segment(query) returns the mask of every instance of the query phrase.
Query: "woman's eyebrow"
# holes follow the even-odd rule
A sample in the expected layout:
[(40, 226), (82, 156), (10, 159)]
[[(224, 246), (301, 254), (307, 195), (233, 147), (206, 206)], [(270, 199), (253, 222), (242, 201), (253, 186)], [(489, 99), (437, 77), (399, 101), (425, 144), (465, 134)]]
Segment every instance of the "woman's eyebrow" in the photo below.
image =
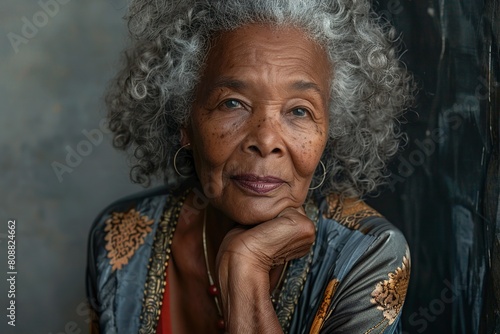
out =
[(216, 79), (213, 84), (210, 84), (205, 87), (202, 94), (202, 99), (207, 99), (211, 96), (216, 93), (219, 88), (227, 88), (241, 92), (243, 90), (249, 86), (246, 83), (240, 80), (235, 79), (228, 77), (221, 77)]
[[(239, 91), (245, 90), (249, 86), (246, 82), (228, 77), (221, 77), (214, 82), (214, 84), (209, 87), (207, 92), (209, 97), (212, 93), (219, 88), (228, 88), (233, 89)], [(309, 81), (301, 80), (293, 82), (288, 86), (292, 89), (298, 91), (307, 91), (311, 90), (322, 96), (326, 93), (322, 91), (320, 87), (316, 83)]]
[(312, 82), (300, 80), (292, 83), (291, 86), (292, 89), (302, 91), (312, 90), (316, 92), (321, 95), (323, 95), (323, 91), (321, 89), (318, 85)]
[(215, 81), (215, 82), (210, 89), (212, 91), (216, 89), (221, 87), (230, 88), (237, 90), (241, 90), (246, 89), (248, 85), (244, 82), (240, 80), (234, 79), (232, 79), (228, 77), (221, 77), (221, 78)]

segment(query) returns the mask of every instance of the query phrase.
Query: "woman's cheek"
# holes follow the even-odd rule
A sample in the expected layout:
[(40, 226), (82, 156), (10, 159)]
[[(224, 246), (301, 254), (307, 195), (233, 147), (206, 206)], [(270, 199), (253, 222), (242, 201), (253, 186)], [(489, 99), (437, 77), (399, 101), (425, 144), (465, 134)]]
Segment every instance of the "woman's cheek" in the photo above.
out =
[(299, 175), (307, 179), (311, 178), (314, 174), (318, 164), (321, 157), (320, 151), (316, 148), (312, 148), (311, 143), (306, 145), (301, 145), (298, 151), (295, 168)]

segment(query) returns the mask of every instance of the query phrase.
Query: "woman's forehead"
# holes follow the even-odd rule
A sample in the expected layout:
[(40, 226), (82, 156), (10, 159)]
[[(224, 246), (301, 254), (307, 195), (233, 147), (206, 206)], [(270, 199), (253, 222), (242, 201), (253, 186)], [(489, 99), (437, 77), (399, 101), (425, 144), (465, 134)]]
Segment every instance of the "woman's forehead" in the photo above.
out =
[[(209, 56), (212, 54), (219, 58), (222, 52), (226, 53), (229, 52), (242, 56), (260, 58), (267, 55), (275, 55), (277, 60), (287, 56), (304, 53), (305, 56), (311, 59), (318, 58), (328, 63), (328, 57), (326, 53), (323, 49), (317, 42), (310, 38), (306, 32), (293, 26), (279, 26), (255, 23), (245, 25), (233, 30), (221, 32), (214, 39), (211, 47), (209, 51)], [(230, 60), (238, 60), (233, 58)]]
[(257, 24), (252, 24), (219, 34), (212, 45), (206, 60), (202, 81), (213, 84), (220, 82), (234, 82), (241, 86), (253, 82), (277, 80), (295, 87), (307, 85), (318, 90), (328, 92), (331, 75), (331, 67), (326, 52), (314, 41), (308, 37), (306, 33), (294, 27), (279, 27)]

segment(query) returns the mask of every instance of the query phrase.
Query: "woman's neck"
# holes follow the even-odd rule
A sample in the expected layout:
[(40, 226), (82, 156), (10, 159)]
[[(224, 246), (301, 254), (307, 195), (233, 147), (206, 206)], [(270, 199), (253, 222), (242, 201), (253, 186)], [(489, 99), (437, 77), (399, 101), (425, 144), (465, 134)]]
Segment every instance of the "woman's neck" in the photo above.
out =
[[(219, 249), (224, 238), (229, 231), (238, 224), (230, 219), (219, 210), (211, 205), (203, 194), (198, 190), (193, 190), (187, 197), (182, 210), (178, 228), (188, 233), (184, 234), (183, 242), (190, 242), (191, 246), (190, 256), (196, 253), (196, 258), (201, 259), (207, 257), (210, 271), (218, 287), (218, 281), (216, 270), (216, 260)], [(277, 285), (283, 269), (281, 264), (270, 271), (270, 285), (272, 289)], [(204, 271), (207, 276), (205, 265), (197, 261), (197, 271)], [(206, 246), (206, 256), (203, 247), (203, 238), (205, 238)], [(207, 224), (205, 234), (203, 237), (203, 224)], [(177, 230), (176, 234), (181, 232)]]

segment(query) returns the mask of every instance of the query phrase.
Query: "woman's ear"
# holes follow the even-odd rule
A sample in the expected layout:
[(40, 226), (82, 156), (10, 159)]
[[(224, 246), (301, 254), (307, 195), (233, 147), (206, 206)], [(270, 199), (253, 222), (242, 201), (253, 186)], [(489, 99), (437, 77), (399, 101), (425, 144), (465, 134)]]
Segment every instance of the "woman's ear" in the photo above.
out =
[(187, 130), (188, 125), (184, 125), (186, 126), (181, 127), (180, 131), (181, 139), (180, 137), (180, 142), (181, 146), (184, 146), (191, 143), (191, 142), (188, 129)]

